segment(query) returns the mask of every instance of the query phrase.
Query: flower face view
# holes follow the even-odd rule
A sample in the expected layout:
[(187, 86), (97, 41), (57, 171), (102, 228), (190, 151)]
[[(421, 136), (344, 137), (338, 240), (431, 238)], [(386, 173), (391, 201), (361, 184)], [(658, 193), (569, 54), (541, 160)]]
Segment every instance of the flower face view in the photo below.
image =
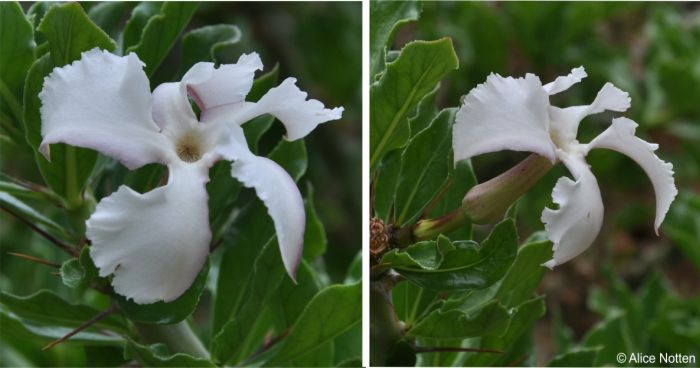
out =
[(585, 159), (590, 150), (596, 148), (607, 148), (623, 153), (638, 163), (650, 179), (655, 192), (656, 200), (655, 229), (656, 233), (677, 193), (674, 182), (672, 164), (663, 161), (654, 154), (659, 145), (649, 143), (635, 136), (636, 123), (628, 118), (621, 117), (613, 119), (610, 127), (586, 145), (576, 139), (579, 124), (584, 117), (607, 110), (622, 112), (630, 107), (630, 96), (610, 83), (605, 84), (590, 105), (561, 108), (549, 104), (549, 96), (566, 90), (588, 75), (582, 66), (544, 86), (536, 75), (528, 74), (523, 78), (502, 77), (492, 73), (484, 83), (476, 87), (464, 98), (462, 106), (457, 114), (453, 132), (454, 163), (480, 154), (503, 150), (526, 151), (535, 153), (547, 158), (553, 163), (560, 160), (572, 174), (573, 180), (567, 177), (560, 178), (554, 188), (552, 196), (555, 203), (559, 205), (558, 209), (545, 208), (541, 216), (549, 238), (553, 244), (553, 259), (543, 264), (550, 268), (565, 263), (583, 252), (592, 244), (601, 228), (603, 216), (603, 206), (598, 184)]
[[(63, 143), (93, 149), (116, 159), (132, 170), (150, 163), (168, 165), (168, 183), (143, 195), (125, 186), (100, 201), (87, 223), (87, 238), (91, 240), (90, 254), (102, 277), (113, 275), (112, 284), (116, 292), (141, 304), (175, 300), (189, 288), (208, 256), (211, 233), (208, 220), (207, 193), (205, 185), (209, 180), (208, 169), (221, 159), (232, 161), (231, 175), (247, 187), (254, 188), (273, 220), (285, 268), (293, 279), (302, 253), (305, 222), (304, 204), (296, 184), (284, 169), (267, 158), (254, 155), (248, 148), (241, 125), (259, 115), (272, 114), (285, 125), (288, 141), (303, 138), (319, 124), (341, 118), (343, 107), (328, 109), (319, 101), (306, 99), (307, 95), (296, 86), (294, 78), (288, 78), (255, 103), (244, 100), (252, 86), (255, 72), (264, 66), (256, 53), (242, 55), (236, 64), (216, 65), (204, 62), (195, 64), (179, 82), (161, 84), (151, 93), (143, 64), (134, 53), (119, 57), (97, 48), (83, 53), (81, 60), (54, 70), (45, 80), (41, 94), (42, 140), (40, 150), (49, 159), (51, 143)], [(190, 98), (201, 110), (199, 119), (192, 110)]]

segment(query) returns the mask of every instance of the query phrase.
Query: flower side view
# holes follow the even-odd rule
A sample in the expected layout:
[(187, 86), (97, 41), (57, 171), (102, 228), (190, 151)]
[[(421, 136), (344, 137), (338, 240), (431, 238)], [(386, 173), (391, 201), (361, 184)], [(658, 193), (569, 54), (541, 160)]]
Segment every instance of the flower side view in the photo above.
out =
[(630, 96), (610, 83), (605, 84), (590, 105), (559, 108), (550, 104), (548, 97), (566, 90), (588, 75), (582, 67), (572, 69), (570, 74), (556, 78), (553, 82), (543, 85), (537, 76), (528, 73), (524, 78), (503, 77), (492, 73), (484, 83), (473, 89), (464, 99), (453, 128), (454, 163), (480, 154), (504, 150), (525, 151), (532, 152), (547, 158), (551, 163), (563, 162), (574, 178), (561, 177), (555, 185), (552, 196), (559, 209), (545, 208), (541, 216), (546, 232), (553, 245), (553, 259), (543, 264), (550, 269), (568, 261), (585, 251), (596, 238), (601, 228), (603, 216), (603, 205), (597, 181), (585, 159), (590, 150), (596, 148), (612, 149), (628, 156), (640, 166), (651, 180), (655, 193), (656, 202), (655, 229), (656, 233), (677, 193), (674, 181), (672, 164), (663, 161), (654, 154), (659, 145), (646, 142), (635, 135), (637, 124), (628, 118), (622, 117), (612, 119), (612, 125), (586, 145), (576, 140), (579, 123), (587, 116), (608, 110), (622, 112), (630, 107)]
[[(143, 62), (133, 53), (117, 56), (103, 50), (93, 49), (83, 53), (81, 59), (53, 71), (46, 79), (41, 94), (42, 139), (40, 150), (46, 158), (50, 158), (50, 144), (63, 143), (93, 149), (118, 160), (131, 171), (151, 162), (168, 166), (168, 183), (143, 195), (122, 184), (116, 192), (101, 200), (86, 224), (86, 237), (91, 240), (90, 254), (102, 277), (113, 275), (112, 284), (116, 292), (141, 304), (175, 300), (188, 289), (207, 259), (211, 237), (205, 184), (209, 181), (208, 169), (219, 160), (231, 160), (231, 175), (247, 187), (253, 188), (266, 206), (273, 221), (285, 268), (293, 280), (302, 253), (305, 221), (303, 200), (295, 183), (284, 169), (268, 158), (256, 156), (249, 150), (241, 125), (259, 115), (271, 113), (285, 125), (287, 141), (303, 138), (319, 124), (341, 118), (343, 107), (328, 109), (318, 100), (306, 100), (307, 94), (296, 87), (294, 78), (289, 78), (270, 90), (256, 103), (244, 101), (254, 82), (254, 74), (264, 66), (256, 53), (242, 55), (236, 63), (215, 67), (214, 63), (202, 62), (193, 65), (180, 82), (162, 83), (151, 93)], [(198, 120), (189, 102), (190, 97), (202, 111)]]

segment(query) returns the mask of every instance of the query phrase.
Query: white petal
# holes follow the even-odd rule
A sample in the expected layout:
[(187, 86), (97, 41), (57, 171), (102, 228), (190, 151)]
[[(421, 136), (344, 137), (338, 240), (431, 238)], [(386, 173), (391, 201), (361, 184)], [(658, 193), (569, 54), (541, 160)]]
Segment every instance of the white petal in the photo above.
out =
[(170, 166), (168, 184), (142, 195), (125, 186), (121, 186), (118, 191), (100, 201), (95, 212), (87, 222), (87, 236), (92, 242), (90, 254), (102, 277), (113, 274), (112, 284), (116, 292), (142, 305), (162, 300), (169, 302), (179, 297), (190, 287), (207, 258), (211, 236), (208, 218), (207, 195), (205, 184), (208, 180), (207, 168), (202, 165), (175, 164)]
[(627, 155), (640, 165), (651, 181), (655, 192), (656, 202), (655, 229), (658, 235), (658, 230), (670, 206), (678, 192), (675, 185), (673, 175), (673, 165), (660, 159), (654, 152), (658, 148), (657, 144), (647, 142), (635, 136), (635, 131), (638, 124), (627, 118), (622, 117), (613, 119), (611, 126), (589, 143), (588, 149), (599, 148), (608, 148)]
[(584, 78), (588, 76), (583, 66), (579, 66), (581, 67), (573, 68), (568, 75), (564, 76), (557, 77), (554, 81), (547, 84), (543, 86), (548, 95), (553, 95), (568, 89), (573, 85), (580, 82)]
[(630, 99), (629, 94), (621, 90), (610, 83), (606, 83), (598, 93), (594, 101), (589, 105), (576, 106), (564, 108), (560, 108), (553, 106), (550, 107), (549, 112), (551, 123), (550, 129), (551, 135), (555, 143), (560, 147), (566, 149), (568, 145), (572, 143), (577, 144), (576, 138), (579, 125), (582, 119), (589, 115), (603, 112), (607, 110), (620, 112), (625, 111), (630, 107)]
[(244, 101), (252, 86), (255, 72), (264, 68), (258, 53), (242, 54), (236, 64), (222, 64), (217, 69), (213, 63), (201, 62), (194, 65), (185, 75), (182, 80), (187, 86), (188, 93), (198, 105), (202, 111), (220, 106)]
[(302, 255), (305, 225), (305, 210), (301, 195), (294, 181), (285, 170), (272, 160), (250, 154), (232, 163), (232, 176), (236, 178), (249, 188), (254, 188), (258, 196), (266, 206), (269, 214), (273, 220), (284, 266), (291, 277), (295, 279), (296, 271)]
[(167, 162), (169, 143), (165, 137), (158, 133), (159, 129), (151, 118), (151, 97), (148, 79), (143, 71), (143, 64), (134, 53), (121, 57), (95, 49), (83, 53), (81, 59), (69, 65), (55, 69), (44, 81), (43, 91), (38, 95), (42, 101), (41, 111), (43, 140), (39, 149), (49, 159), (49, 143), (66, 143), (71, 145), (94, 149), (117, 159), (130, 169), (134, 169), (146, 164), (156, 162)]
[(555, 162), (555, 149), (548, 132), (549, 121), (548, 110), (549, 105), (548, 96), (543, 89), (539, 78), (532, 74), (528, 74), (523, 78), (502, 77), (498, 75), (491, 74), (485, 83), (476, 87), (464, 98), (462, 106), (458, 112), (453, 130), (453, 145), (455, 162), (485, 153), (503, 150), (526, 151), (537, 153)]
[(555, 203), (560, 206), (556, 210), (545, 208), (542, 217), (548, 237), (553, 243), (553, 259), (543, 264), (551, 269), (556, 266), (566, 262), (580, 254), (592, 244), (600, 230), (603, 218), (603, 206), (598, 184), (584, 159), (579, 156), (570, 156), (558, 150), (559, 156), (572, 174), (575, 181), (565, 176), (559, 179), (553, 191), (552, 197)]
[(161, 83), (153, 92), (153, 104), (152, 113), (153, 119), (158, 126), (162, 129), (162, 133), (171, 138), (172, 142), (176, 140), (188, 131), (196, 128), (198, 124), (197, 118), (193, 111), (188, 98), (185, 85), (178, 82)]
[(340, 119), (343, 111), (342, 107), (327, 109), (320, 101), (312, 99), (307, 100), (307, 94), (296, 87), (296, 78), (287, 78), (278, 86), (270, 89), (257, 103), (247, 102), (239, 104), (230, 104), (207, 110), (202, 116), (202, 121), (211, 122), (220, 121), (235, 124), (242, 124), (257, 116), (264, 114), (271, 114), (280, 120), (286, 127), (286, 139), (292, 141), (304, 137), (320, 124), (328, 121)]

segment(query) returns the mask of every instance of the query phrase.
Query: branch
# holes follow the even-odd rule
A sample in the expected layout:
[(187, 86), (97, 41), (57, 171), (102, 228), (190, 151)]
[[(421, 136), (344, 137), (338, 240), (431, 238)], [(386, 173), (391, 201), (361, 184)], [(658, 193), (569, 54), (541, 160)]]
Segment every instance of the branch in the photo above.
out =
[(40, 264), (41, 264), (57, 268), (61, 268), (61, 265), (54, 263), (48, 261), (37, 257), (20, 253), (12, 252), (7, 252), (7, 254), (11, 255), (27, 260)]
[(22, 217), (3, 205), (0, 206), (3, 210), (10, 214), (29, 227), (34, 231), (57, 246), (62, 250), (70, 255), (74, 257), (78, 257), (78, 252), (72, 247), (62, 242), (62, 241), (38, 227), (30, 221)]
[(112, 304), (109, 308), (99, 313), (66, 335), (57, 340), (50, 343), (42, 348), (42, 352), (52, 348), (57, 345), (67, 340), (78, 333), (89, 327), (108, 316), (117, 310), (117, 304)]

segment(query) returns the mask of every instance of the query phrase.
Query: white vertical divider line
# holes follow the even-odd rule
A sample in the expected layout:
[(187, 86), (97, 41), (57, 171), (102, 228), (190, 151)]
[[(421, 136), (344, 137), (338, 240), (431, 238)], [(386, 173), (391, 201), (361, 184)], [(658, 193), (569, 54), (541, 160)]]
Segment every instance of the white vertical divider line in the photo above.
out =
[(370, 214), (370, 195), (369, 191), (370, 185), (369, 147), (370, 127), (370, 105), (369, 46), (370, 21), (369, 14), (369, 0), (362, 0), (362, 114), (362, 226), (362, 304), (363, 308), (362, 319), (362, 363), (364, 367), (369, 367), (370, 363), (369, 352), (369, 287), (370, 279), (369, 240), (370, 236), (369, 232)]

